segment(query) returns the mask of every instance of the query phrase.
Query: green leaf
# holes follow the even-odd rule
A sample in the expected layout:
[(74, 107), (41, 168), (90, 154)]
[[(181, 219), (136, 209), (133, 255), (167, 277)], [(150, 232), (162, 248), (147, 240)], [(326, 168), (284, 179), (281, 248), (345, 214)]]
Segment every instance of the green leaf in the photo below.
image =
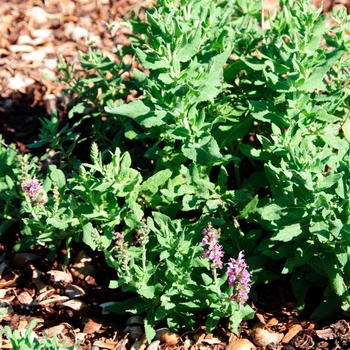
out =
[(163, 68), (170, 69), (170, 65), (168, 61), (159, 59), (159, 56), (149, 53), (147, 53), (139, 48), (136, 48), (135, 51), (140, 61), (140, 62), (144, 68), (152, 70), (162, 69)]
[(213, 279), (211, 277), (204, 273), (202, 273), (201, 276), (205, 285), (208, 286), (212, 284), (213, 284)]
[(79, 103), (73, 106), (70, 110), (68, 114), (68, 116), (70, 119), (73, 118), (73, 117), (75, 113), (82, 114), (83, 114), (85, 110), (88, 106), (87, 106), (86, 102), (79, 102)]
[(276, 241), (288, 242), (298, 237), (303, 233), (300, 223), (295, 223), (283, 228), (284, 229), (278, 230), (276, 231), (271, 238), (271, 240)]
[(314, 67), (310, 76), (306, 79), (305, 83), (298, 87), (298, 91), (312, 92), (316, 90), (325, 90), (325, 85), (323, 81), (326, 74), (338, 61), (343, 54), (344, 51), (338, 50), (331, 53), (321, 64)]
[(349, 116), (347, 116), (345, 121), (342, 126), (342, 129), (345, 137), (348, 142), (350, 143), (350, 120)]
[(175, 55), (174, 57), (174, 61), (182, 62), (186, 62), (190, 60), (198, 51), (201, 39), (201, 25), (198, 25), (196, 29), (192, 38), (189, 38), (187, 33), (185, 33), (182, 37), (181, 47)]
[(196, 101), (197, 103), (203, 101), (213, 100), (219, 93), (223, 88), (221, 78), (222, 80), (223, 69), (224, 65), (227, 61), (228, 58), (231, 53), (231, 49), (227, 49), (227, 50), (220, 54), (216, 56), (209, 62), (208, 67), (208, 71), (200, 78), (203, 80), (203, 84), (200, 86), (198, 99), (197, 97)]
[(113, 114), (116, 114), (129, 117), (133, 119), (135, 119), (140, 116), (145, 115), (147, 115), (151, 110), (151, 108), (145, 104), (143, 100), (139, 99), (137, 99), (127, 104), (123, 104), (119, 106), (115, 107), (105, 107), (106, 112)]
[(151, 343), (156, 334), (155, 330), (154, 330), (153, 326), (149, 321), (147, 317), (144, 320), (144, 324), (146, 337), (149, 343)]
[(338, 313), (341, 308), (342, 301), (341, 297), (340, 297), (336, 295), (332, 295), (324, 301), (316, 308), (310, 317), (312, 319), (316, 319), (316, 320), (329, 318), (334, 316)]
[(130, 298), (122, 302), (115, 302), (108, 304), (102, 308), (105, 310), (118, 314), (124, 314), (132, 309), (133, 309), (133, 313), (144, 312), (144, 307), (138, 308), (139, 310), (134, 309), (136, 305), (142, 305), (142, 303), (146, 306), (148, 305), (147, 304), (143, 302), (141, 298), (139, 297), (133, 297), (135, 298)]
[(306, 46), (304, 50), (306, 52), (309, 54), (314, 54), (317, 49), (319, 48), (320, 42), (325, 32), (326, 26), (327, 14), (322, 14), (314, 26), (312, 27), (311, 32), (311, 39)]
[(190, 159), (194, 161), (200, 165), (208, 165), (212, 164), (216, 162), (223, 161), (223, 157), (221, 153), (220, 154), (220, 149), (215, 139), (211, 136), (207, 136), (200, 140), (198, 143), (192, 144), (183, 145), (182, 150), (185, 156)]
[(49, 167), (50, 173), (50, 177), (55, 185), (57, 185), (59, 189), (63, 188), (66, 184), (66, 179), (64, 173), (59, 169), (57, 169), (56, 165), (50, 164)]
[(161, 110), (156, 110), (154, 106), (150, 103), (144, 100), (138, 99), (126, 104), (121, 105), (116, 107), (105, 107), (106, 112), (119, 115), (126, 116), (135, 120), (141, 125), (147, 128), (158, 126), (165, 124), (170, 116), (168, 112)]
[(82, 238), (83, 242), (93, 250), (95, 250), (97, 247), (97, 243), (95, 239), (94, 238), (94, 230), (93, 226), (90, 222), (83, 225), (83, 236)]
[(247, 304), (241, 307), (237, 307), (238, 309), (233, 311), (230, 317), (230, 323), (232, 332), (236, 334), (237, 335), (239, 334), (238, 329), (239, 326), (243, 319), (244, 320), (251, 319), (254, 317), (255, 313), (253, 309), (248, 305)]
[(256, 195), (244, 208), (244, 209), (240, 211), (239, 216), (240, 218), (244, 218), (247, 219), (250, 214), (254, 212), (258, 204), (259, 200), (258, 195)]
[(208, 333), (211, 333), (212, 331), (217, 325), (219, 323), (221, 314), (219, 309), (214, 309), (207, 317), (205, 324), (205, 328)]

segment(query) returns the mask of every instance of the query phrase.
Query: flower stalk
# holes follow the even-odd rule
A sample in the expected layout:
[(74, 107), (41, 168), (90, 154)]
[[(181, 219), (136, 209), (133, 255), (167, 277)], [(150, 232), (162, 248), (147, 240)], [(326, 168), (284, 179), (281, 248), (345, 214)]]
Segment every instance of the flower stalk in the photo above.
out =
[[(228, 283), (229, 287), (233, 287), (234, 292), (230, 297), (230, 299), (236, 301), (239, 306), (243, 306), (248, 299), (248, 295), (250, 290), (251, 276), (248, 270), (248, 266), (244, 259), (244, 251), (240, 251), (237, 259), (232, 258), (226, 263), (228, 276)], [(222, 294), (218, 283), (218, 278), (217, 269), (222, 269), (223, 267), (222, 258), (224, 257), (224, 253), (220, 244), (219, 246), (217, 233), (210, 222), (209, 222), (206, 228), (202, 232), (204, 236), (202, 242), (202, 246), (207, 246), (207, 249), (203, 253), (203, 258), (209, 259), (211, 268), (212, 270), (215, 284), (218, 295)]]

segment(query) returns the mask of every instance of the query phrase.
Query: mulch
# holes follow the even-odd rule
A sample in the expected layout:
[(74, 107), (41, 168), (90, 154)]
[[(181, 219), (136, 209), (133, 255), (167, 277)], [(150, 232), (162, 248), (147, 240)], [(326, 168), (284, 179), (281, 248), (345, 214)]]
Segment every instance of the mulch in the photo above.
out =
[[(79, 62), (79, 51), (87, 52), (87, 39), (94, 40), (94, 46), (110, 57), (117, 59), (113, 51), (113, 45), (101, 21), (113, 20), (118, 29), (124, 16), (129, 16), (131, 10), (139, 11), (140, 1), (136, 0), (81, 0), (9, 1), (0, 0), (0, 131), (6, 144), (14, 144), (22, 152), (29, 152), (26, 144), (33, 142), (37, 136), (40, 125), (39, 118), (49, 117), (53, 108), (59, 109), (62, 118), (66, 118), (68, 111), (66, 105), (71, 97), (63, 94), (64, 84), (54, 80), (57, 76), (57, 57), (62, 57), (69, 62), (75, 62), (77, 74), (82, 72)], [(117, 278), (116, 272), (107, 266), (103, 256), (80, 244), (72, 245), (72, 259), (68, 266), (64, 267), (65, 247), (58, 248), (54, 261), (49, 261), (47, 257), (49, 253), (45, 247), (38, 247), (28, 252), (15, 252), (12, 247), (19, 239), (18, 228), (13, 227), (0, 239), (0, 329), (7, 325), (23, 334), (32, 320), (36, 320), (35, 335), (39, 337), (56, 335), (70, 346), (79, 340), (78, 350), (93, 349), (144, 350), (147, 345), (143, 336), (142, 316), (118, 315), (103, 312), (103, 306), (110, 302), (123, 300), (129, 297), (120, 291), (108, 288), (110, 280)], [(227, 321), (223, 320), (212, 334), (207, 334), (203, 327), (203, 315), (194, 315), (197, 324), (195, 332), (182, 331), (175, 337), (171, 334), (159, 335), (159, 341), (154, 345), (154, 349), (229, 350), (256, 349), (350, 349), (350, 315), (341, 312), (332, 319), (317, 322), (309, 319), (316, 298), (311, 298), (303, 315), (295, 312), (295, 303), (288, 280), (257, 287), (258, 301), (250, 303), (256, 311), (255, 320), (242, 322), (239, 337), (231, 332)], [(334, 1), (326, 0), (323, 5), (327, 12), (342, 3), (350, 10), (350, 2), (344, 0)], [(119, 46), (127, 43), (127, 32), (121, 28), (117, 38)], [(0, 349), (12, 349), (7, 339), (3, 335)], [(268, 0), (267, 4), (273, 8), (276, 4), (276, 0)], [(165, 325), (159, 325), (160, 334), (166, 332)], [(140, 4), (150, 6), (152, 2), (146, 1)], [(43, 76), (50, 76), (53, 80), (44, 79)]]

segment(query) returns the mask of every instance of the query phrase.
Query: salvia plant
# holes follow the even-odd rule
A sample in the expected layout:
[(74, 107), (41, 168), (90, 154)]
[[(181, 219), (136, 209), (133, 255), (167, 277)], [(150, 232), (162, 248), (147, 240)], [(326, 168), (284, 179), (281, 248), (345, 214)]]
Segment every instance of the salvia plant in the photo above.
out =
[[(111, 281), (110, 288), (121, 288), (133, 297), (105, 307), (111, 311), (144, 314), (147, 339), (152, 339), (155, 325), (164, 319), (172, 329), (194, 327), (197, 313), (206, 315), (206, 328), (211, 331), (223, 316), (227, 318), (234, 332), (238, 332), (239, 322), (254, 315), (248, 300), (258, 298), (254, 284), (269, 283), (284, 274), (289, 276), (298, 311), (303, 310), (310, 288), (317, 287), (323, 294), (312, 318), (328, 317), (341, 310), (350, 311), (349, 283), (350, 273), (349, 151), (350, 133), (349, 108), (349, 38), (350, 20), (345, 10), (336, 10), (330, 19), (306, 0), (296, 1), (280, 0), (280, 9), (266, 17), (262, 1), (160, 0), (154, 8), (146, 11), (145, 21), (134, 15), (124, 23), (130, 30), (130, 44), (116, 51), (121, 58), (127, 54), (132, 56), (133, 63), (114, 62), (90, 45), (87, 53), (81, 53), (85, 77), (77, 77), (73, 65), (60, 61), (60, 74), (73, 98), (68, 125), (61, 125), (55, 112), (50, 121), (43, 120), (38, 142), (29, 146), (44, 149), (40, 159), (21, 155), (14, 149), (0, 142), (1, 159), (7, 164), (0, 171), (1, 180), (0, 207), (2, 211), (1, 234), (13, 222), (20, 222), (22, 239), (14, 248), (27, 249), (37, 244), (47, 245), (53, 253), (60, 244), (70, 245), (73, 241), (82, 242), (103, 253), (108, 264), (118, 272), (118, 280)], [(78, 158), (77, 145), (91, 144), (90, 160)], [(91, 133), (81, 138), (79, 127), (83, 121), (92, 124)], [(118, 33), (111, 23), (103, 22), (113, 41)], [(132, 102), (125, 102), (132, 91)]]

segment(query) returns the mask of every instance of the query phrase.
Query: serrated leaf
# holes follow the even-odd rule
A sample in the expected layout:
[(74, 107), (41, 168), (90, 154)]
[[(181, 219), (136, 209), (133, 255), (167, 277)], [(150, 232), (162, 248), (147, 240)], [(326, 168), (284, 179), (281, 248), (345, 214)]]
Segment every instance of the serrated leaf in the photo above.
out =
[(312, 28), (311, 31), (311, 39), (308, 43), (304, 50), (308, 53), (313, 55), (315, 51), (319, 48), (320, 42), (322, 37), (325, 32), (326, 26), (327, 14), (324, 14), (320, 16), (318, 20)]
[(208, 65), (208, 72), (204, 74), (201, 78), (205, 83), (201, 86), (199, 91), (200, 93), (197, 99), (196, 98), (196, 103), (204, 101), (209, 101), (214, 99), (219, 93), (223, 88), (221, 80), (223, 72), (223, 68), (228, 58), (231, 53), (231, 49), (227, 49), (227, 50), (220, 54), (214, 57)]
[(198, 52), (198, 48), (200, 43), (201, 37), (201, 25), (198, 25), (192, 38), (189, 39), (186, 32), (183, 36), (181, 45), (182, 45), (177, 54), (175, 55), (174, 60), (175, 61), (181, 62), (185, 62), (189, 61), (192, 57), (194, 55)]
[(325, 85), (323, 81), (326, 74), (332, 66), (334, 66), (342, 55), (344, 51), (337, 50), (339, 51), (332, 52), (324, 61), (324, 63), (313, 68), (312, 72), (309, 76), (305, 81), (305, 83), (298, 87), (298, 91), (312, 92), (316, 90), (325, 90)]
[(165, 169), (157, 172), (149, 178), (142, 183), (141, 188), (142, 191), (151, 191), (153, 194), (162, 184), (163, 186), (170, 177), (171, 177), (172, 173), (173, 172), (169, 169)]
[(135, 120), (141, 125), (147, 128), (151, 128), (155, 126), (166, 124), (167, 120), (171, 115), (167, 112), (162, 110), (156, 110), (154, 106), (147, 102), (148, 101), (138, 99), (126, 104), (121, 105), (116, 107), (105, 107), (106, 112), (119, 115), (126, 116)]

